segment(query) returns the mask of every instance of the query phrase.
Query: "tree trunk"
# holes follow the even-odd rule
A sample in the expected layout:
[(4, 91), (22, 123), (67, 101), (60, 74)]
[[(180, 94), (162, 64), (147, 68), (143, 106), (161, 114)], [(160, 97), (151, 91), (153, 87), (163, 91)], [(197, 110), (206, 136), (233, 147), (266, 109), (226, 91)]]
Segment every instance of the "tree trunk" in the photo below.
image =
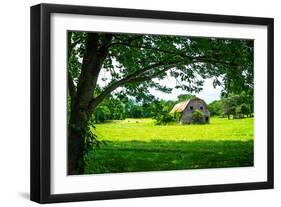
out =
[(103, 38), (101, 44), (101, 37), (98, 35), (93, 33), (89, 33), (86, 45), (86, 51), (83, 60), (80, 77), (78, 82), (76, 94), (72, 97), (71, 104), (71, 108), (70, 117), (68, 125), (68, 174), (71, 175), (80, 174), (84, 174), (84, 164), (83, 160), (84, 152), (84, 134), (88, 124), (91, 114), (94, 110), (95, 106), (90, 109), (89, 106), (93, 97), (94, 92), (102, 65), (108, 53), (106, 46), (112, 39), (112, 35), (107, 35)]
[[(68, 128), (68, 174), (71, 175), (80, 174), (84, 174), (83, 157), (84, 148), (83, 135), (83, 131), (87, 125), (88, 119), (86, 114), (87, 112), (81, 110), (75, 111), (76, 110), (71, 110), (71, 115)], [(71, 108), (74, 109), (75, 107)]]

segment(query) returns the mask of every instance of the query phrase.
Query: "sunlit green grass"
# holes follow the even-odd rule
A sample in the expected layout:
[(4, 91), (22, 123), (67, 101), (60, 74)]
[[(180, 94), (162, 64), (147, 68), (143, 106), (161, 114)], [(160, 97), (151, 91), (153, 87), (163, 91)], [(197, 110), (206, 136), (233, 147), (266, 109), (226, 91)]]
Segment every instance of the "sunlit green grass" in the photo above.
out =
[(198, 125), (181, 125), (179, 124), (163, 126), (155, 125), (153, 119), (130, 119), (114, 121), (108, 122), (110, 123), (98, 124), (96, 126), (96, 132), (99, 138), (103, 140), (118, 141), (130, 141), (134, 140), (141, 141), (162, 140), (181, 141), (208, 140), (234, 140), (245, 141), (253, 139), (253, 118), (239, 119), (233, 119), (229, 120), (226, 118), (219, 118), (215, 117), (211, 119), (210, 124)]
[(104, 140), (107, 144), (88, 154), (87, 159), (86, 173), (111, 173), (168, 170), (212, 168), (253, 166), (254, 147), (253, 136), (253, 118), (231, 120), (220, 118), (211, 118), (211, 123), (204, 125), (184, 125), (174, 124), (166, 126), (156, 126), (152, 119), (128, 119), (120, 121), (112, 121), (102, 124), (96, 124), (96, 129), (92, 131), (97, 134), (99, 140)]

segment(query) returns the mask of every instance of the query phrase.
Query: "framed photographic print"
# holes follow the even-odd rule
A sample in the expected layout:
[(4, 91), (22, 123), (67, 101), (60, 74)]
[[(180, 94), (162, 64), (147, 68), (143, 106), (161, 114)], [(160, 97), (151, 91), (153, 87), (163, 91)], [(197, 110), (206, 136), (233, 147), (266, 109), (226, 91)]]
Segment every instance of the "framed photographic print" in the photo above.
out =
[(31, 7), (31, 200), (42, 203), (78, 201), (201, 193), (273, 188), (273, 19), (266, 18), (187, 13), (64, 5), (42, 4)]

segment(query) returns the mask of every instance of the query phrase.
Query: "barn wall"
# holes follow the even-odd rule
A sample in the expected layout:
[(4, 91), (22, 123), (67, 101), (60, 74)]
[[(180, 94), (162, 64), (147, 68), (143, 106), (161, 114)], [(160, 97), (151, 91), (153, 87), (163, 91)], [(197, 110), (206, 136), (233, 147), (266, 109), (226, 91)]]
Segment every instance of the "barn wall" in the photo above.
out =
[[(193, 122), (192, 121), (191, 116), (192, 118), (192, 112), (197, 109), (202, 111), (204, 114), (206, 118), (207, 116), (209, 121), (210, 114), (207, 108), (207, 106), (205, 102), (199, 99), (193, 99), (195, 100), (190, 100), (190, 101), (183, 112), (182, 115), (180, 122), (184, 124), (189, 123)], [(193, 107), (193, 109), (190, 109), (190, 107)], [(200, 107), (203, 107), (203, 109), (200, 109)], [(205, 119), (204, 120), (205, 122)]]

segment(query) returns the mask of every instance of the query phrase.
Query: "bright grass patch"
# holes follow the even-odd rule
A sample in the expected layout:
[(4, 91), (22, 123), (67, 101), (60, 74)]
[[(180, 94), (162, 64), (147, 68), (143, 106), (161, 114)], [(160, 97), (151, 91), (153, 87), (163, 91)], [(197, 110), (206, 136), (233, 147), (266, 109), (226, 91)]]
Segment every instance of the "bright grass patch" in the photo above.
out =
[(95, 132), (100, 140), (106, 141), (107, 145), (103, 145), (98, 149), (93, 151), (86, 156), (87, 162), (86, 173), (109, 173), (132, 172), (148, 171), (171, 170), (213, 168), (253, 166), (253, 153), (254, 149), (253, 144), (253, 118), (238, 119), (232, 120), (221, 118), (211, 118), (210, 124), (202, 125), (180, 125), (176, 124), (164, 126), (155, 126), (152, 119), (128, 119), (120, 121), (113, 121), (102, 124), (97, 124)]
[(162, 126), (164, 125), (154, 125), (154, 121), (151, 119), (130, 119), (114, 121), (102, 124), (96, 124), (96, 132), (100, 140), (117, 141), (130, 141), (134, 140), (141, 141), (164, 140), (179, 141), (210, 140), (234, 140), (245, 141), (253, 139), (253, 129), (254, 125), (253, 122), (254, 118), (237, 119), (217, 118), (215, 117), (210, 119), (210, 124), (198, 125), (182, 125), (178, 124), (170, 125)]

